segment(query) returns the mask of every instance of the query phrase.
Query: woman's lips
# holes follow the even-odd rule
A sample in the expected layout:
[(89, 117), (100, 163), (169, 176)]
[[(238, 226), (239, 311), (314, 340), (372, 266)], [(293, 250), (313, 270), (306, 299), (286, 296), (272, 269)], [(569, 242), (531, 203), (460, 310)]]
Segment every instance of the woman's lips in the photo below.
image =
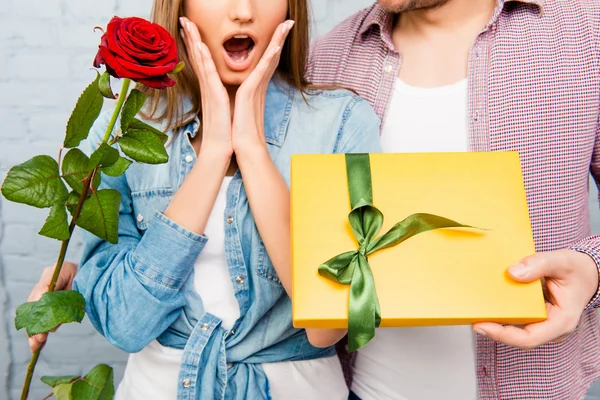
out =
[(227, 65), (231, 70), (238, 71), (243, 71), (249, 68), (252, 62), (254, 54), (254, 40), (246, 35), (237, 35), (224, 42), (223, 46), (225, 54), (225, 60)]

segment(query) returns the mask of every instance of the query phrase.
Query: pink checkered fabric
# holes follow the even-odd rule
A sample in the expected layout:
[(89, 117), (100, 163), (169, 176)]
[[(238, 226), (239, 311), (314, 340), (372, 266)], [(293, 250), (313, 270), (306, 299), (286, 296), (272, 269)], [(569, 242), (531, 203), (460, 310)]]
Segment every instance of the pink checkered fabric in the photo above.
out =
[[(590, 237), (588, 198), (588, 172), (600, 183), (600, 0), (499, 0), (494, 15), (471, 49), (468, 69), (469, 91), (468, 113), (471, 151), (516, 150), (520, 152), (536, 248), (540, 251), (570, 248), (587, 253), (600, 265), (600, 236)], [(591, 307), (582, 316), (578, 329), (563, 342), (550, 344), (528, 352), (501, 345), (481, 337), (477, 341), (477, 374), (480, 399), (582, 399), (591, 383), (600, 375), (600, 331), (596, 311)], [(401, 56), (396, 52), (390, 36), (393, 17), (375, 5), (352, 16), (313, 45), (307, 76), (315, 84), (333, 84), (353, 89), (369, 101), (384, 123), (394, 83), (401, 64)], [(597, 297), (590, 306), (598, 306)]]

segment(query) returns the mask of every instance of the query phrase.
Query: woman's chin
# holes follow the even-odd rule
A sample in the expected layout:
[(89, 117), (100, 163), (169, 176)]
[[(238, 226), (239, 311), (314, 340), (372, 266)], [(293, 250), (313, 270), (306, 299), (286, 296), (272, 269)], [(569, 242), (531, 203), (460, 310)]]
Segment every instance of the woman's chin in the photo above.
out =
[(239, 86), (247, 79), (251, 72), (250, 70), (242, 71), (236, 71), (226, 70), (228, 71), (223, 71), (219, 74), (222, 82), (224, 86), (230, 86), (232, 87)]

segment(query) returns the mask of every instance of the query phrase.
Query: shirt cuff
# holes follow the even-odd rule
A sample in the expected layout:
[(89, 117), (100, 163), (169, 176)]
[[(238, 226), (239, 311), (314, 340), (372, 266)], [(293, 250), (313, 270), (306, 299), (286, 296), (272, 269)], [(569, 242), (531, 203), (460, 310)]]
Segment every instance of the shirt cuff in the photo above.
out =
[(592, 258), (596, 264), (596, 266), (599, 270), (599, 287), (596, 293), (587, 305), (586, 309), (593, 308), (600, 308), (600, 236), (599, 235), (586, 238), (578, 242), (569, 249), (580, 252), (586, 254)]
[(193, 268), (196, 260), (209, 239), (204, 235), (199, 235), (186, 229), (167, 217), (162, 213), (157, 211), (148, 226), (133, 254), (135, 260), (134, 269), (138, 272), (158, 283), (173, 289), (180, 289), (184, 284)]

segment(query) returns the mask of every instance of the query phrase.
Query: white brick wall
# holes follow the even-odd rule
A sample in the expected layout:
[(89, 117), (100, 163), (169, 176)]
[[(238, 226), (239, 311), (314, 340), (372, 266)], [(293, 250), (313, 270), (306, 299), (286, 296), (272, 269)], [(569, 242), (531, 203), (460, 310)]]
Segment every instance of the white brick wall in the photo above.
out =
[[(148, 17), (152, 0), (0, 0), (0, 179), (4, 178), (8, 168), (38, 154), (56, 154), (62, 139), (67, 118), (79, 94), (94, 75), (90, 69), (100, 35), (92, 30), (95, 25), (105, 25), (112, 15)], [(30, 357), (24, 334), (14, 330), (13, 317), (16, 306), (24, 301), (31, 288), (38, 278), (43, 267), (54, 261), (58, 251), (58, 243), (36, 235), (44, 220), (46, 212), (0, 200), (0, 399), (17, 399), (23, 381), (25, 367)], [(84, 373), (97, 363), (104, 362), (116, 367), (116, 380), (122, 373), (125, 355), (107, 344), (94, 330), (86, 319), (82, 325), (62, 327), (58, 334), (52, 336), (40, 359), (30, 398), (39, 400), (50, 392), (38, 381), (42, 374), (71, 374)], [(373, 0), (313, 0), (313, 12), (316, 23), (315, 34), (322, 34), (346, 17), (363, 7), (370, 5)], [(80, 243), (75, 239), (70, 254), (71, 259), (77, 259)]]
[[(4, 178), (8, 168), (38, 154), (56, 155), (63, 137), (65, 124), (79, 94), (95, 75), (90, 69), (100, 34), (93, 31), (93, 26), (106, 24), (113, 15), (148, 17), (153, 0), (0, 0), (0, 179)], [(59, 243), (37, 235), (48, 210), (38, 210), (0, 200), (0, 399), (17, 399), (23, 381), (25, 368), (30, 356), (24, 334), (14, 330), (14, 309), (23, 302), (44, 267), (55, 260)], [(39, 361), (30, 399), (44, 398), (50, 392), (38, 381), (42, 374), (75, 374), (85, 372), (97, 363), (104, 362), (116, 367), (116, 380), (122, 373), (125, 355), (109, 345), (91, 326), (87, 320), (81, 325), (63, 327), (58, 334), (52, 335)], [(361, 8), (370, 4), (372, 0), (315, 0), (312, 8), (317, 22), (314, 33), (324, 33), (342, 19)], [(72, 244), (71, 259), (77, 259), (79, 244), (77, 240)]]

